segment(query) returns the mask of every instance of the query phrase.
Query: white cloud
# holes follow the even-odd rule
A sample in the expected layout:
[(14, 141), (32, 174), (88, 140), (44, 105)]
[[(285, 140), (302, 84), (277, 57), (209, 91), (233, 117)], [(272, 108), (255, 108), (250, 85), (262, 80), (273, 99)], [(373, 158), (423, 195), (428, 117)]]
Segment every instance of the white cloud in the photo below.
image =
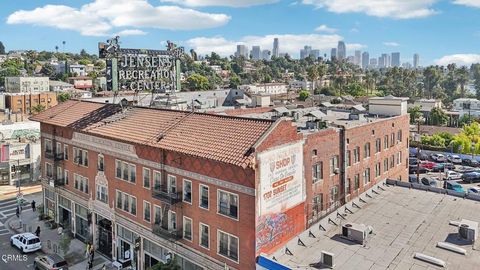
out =
[[(278, 38), (280, 43), (280, 52), (294, 56), (298, 56), (300, 50), (306, 45), (312, 46), (313, 49), (317, 49), (329, 53), (330, 49), (337, 46), (338, 41), (343, 40), (341, 36), (334, 34), (325, 35), (313, 34), (296, 35), (290, 34), (285, 34), (283, 35), (249, 36), (242, 37), (238, 40), (228, 40), (221, 36), (211, 37), (199, 37), (188, 40), (186, 44), (200, 54), (209, 54), (213, 51), (223, 56), (228, 56), (233, 55), (236, 50), (236, 46), (239, 44), (247, 45), (251, 50), (251, 46), (257, 45), (264, 49), (272, 50), (274, 38)], [(367, 47), (361, 44), (346, 44), (348, 50), (355, 50)]]
[(454, 4), (467, 6), (471, 7), (480, 8), (480, 0), (456, 0), (452, 2), (454, 3)]
[(383, 42), (383, 45), (391, 47), (396, 47), (400, 46), (400, 44), (396, 42)]
[(114, 36), (121, 36), (119, 37), (126, 36), (135, 36), (146, 35), (147, 33), (147, 32), (137, 29), (126, 29), (114, 34)]
[(153, 6), (145, 0), (96, 0), (77, 9), (62, 5), (48, 5), (28, 11), (22, 10), (12, 13), (7, 19), (7, 24), (29, 24), (53, 27), (61, 29), (79, 31), (82, 35), (91, 36), (109, 35), (109, 31), (115, 27), (140, 27), (155, 28), (177, 30), (189, 30), (210, 28), (225, 25), (231, 18), (224, 14), (217, 14), (201, 12), (191, 9), (174, 6)]
[(316, 32), (320, 32), (333, 33), (337, 31), (337, 29), (328, 27), (328, 26), (324, 24), (322, 25), (321, 25), (316, 28), (315, 29)]
[[(317, 8), (325, 8), (329, 11), (337, 13), (350, 13), (354, 12), (359, 13), (364, 13), (370, 16), (381, 17), (388, 17), (398, 19), (405, 19), (426, 17), (438, 13), (432, 7), (434, 3), (439, 0), (357, 0), (353, 1), (349, 0), (303, 0), (304, 4), (315, 6)], [(469, 1), (467, 0), (459, 0), (462, 1)]]
[(178, 4), (186, 6), (196, 7), (205, 6), (217, 6), (238, 7), (247, 7), (256, 5), (260, 5), (274, 3), (280, 0), (160, 0), (160, 2), (164, 2)]
[(469, 66), (472, 64), (476, 63), (480, 63), (480, 54), (455, 54), (451, 55), (447, 55), (441, 58), (434, 61), (436, 65), (441, 65), (445, 66), (451, 63), (454, 63), (460, 66)]

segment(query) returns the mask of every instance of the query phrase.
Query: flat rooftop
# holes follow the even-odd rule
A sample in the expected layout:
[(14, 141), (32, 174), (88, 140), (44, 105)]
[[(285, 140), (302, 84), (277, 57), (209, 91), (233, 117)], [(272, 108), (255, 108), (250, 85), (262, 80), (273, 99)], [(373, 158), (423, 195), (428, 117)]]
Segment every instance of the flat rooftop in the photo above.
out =
[[(296, 237), (286, 245), (293, 255), (285, 254), (285, 246), (269, 257), (275, 257), (277, 261), (293, 269), (327, 269), (316, 266), (320, 259), (321, 250), (334, 253), (334, 259), (335, 269), (399, 269), (480, 269), (480, 252), (476, 243), (477, 250), (473, 250), (472, 246), (458, 239), (458, 227), (448, 224), (452, 220), (459, 221), (463, 219), (480, 222), (480, 202), (448, 195), (394, 186), (382, 186), (384, 191), (378, 189), (378, 195), (368, 191), (374, 198), (367, 198), (365, 203), (358, 203), (361, 209), (353, 208), (350, 203), (348, 208), (352, 210), (354, 214), (346, 214), (346, 220), (334, 219), (338, 226), (322, 221), (321, 223), (327, 231), (318, 230), (318, 225), (313, 225), (311, 229), (316, 238), (308, 237), (308, 231), (303, 233), (300, 237), (306, 246), (298, 245)], [(365, 246), (350, 241), (340, 237), (341, 231), (341, 224), (352, 223), (363, 224), (373, 227), (373, 233), (369, 237)], [(416, 251), (446, 261), (446, 268), (442, 268), (413, 258)], [(436, 247), (437, 242), (448, 242), (459, 246), (467, 250), (466, 256)]]

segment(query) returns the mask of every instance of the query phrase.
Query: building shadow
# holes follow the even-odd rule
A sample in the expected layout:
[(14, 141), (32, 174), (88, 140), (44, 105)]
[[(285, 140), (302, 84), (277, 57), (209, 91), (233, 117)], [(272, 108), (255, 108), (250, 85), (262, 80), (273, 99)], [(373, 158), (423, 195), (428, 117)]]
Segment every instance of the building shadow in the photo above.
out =
[(341, 234), (337, 234), (330, 238), (330, 239), (344, 244), (351, 245), (360, 245), (360, 244), (354, 241), (348, 239), (344, 237)]
[(452, 244), (461, 246), (472, 245), (471, 241), (466, 240), (461, 238), (460, 237), (458, 233), (449, 233), (444, 242), (447, 242)]

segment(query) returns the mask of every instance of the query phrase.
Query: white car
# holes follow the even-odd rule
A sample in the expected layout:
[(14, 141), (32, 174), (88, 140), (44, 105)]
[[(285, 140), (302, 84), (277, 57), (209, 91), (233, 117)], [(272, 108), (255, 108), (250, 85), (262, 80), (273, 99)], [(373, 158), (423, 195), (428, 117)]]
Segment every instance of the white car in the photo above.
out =
[(434, 161), (439, 162), (444, 162), (446, 161), (446, 157), (442, 154), (434, 154), (431, 156)]
[(480, 194), (480, 188), (476, 187), (472, 187), (468, 188), (467, 192), (470, 193), (478, 195)]
[(23, 234), (18, 234), (11, 236), (10, 241), (11, 246), (15, 246), (16, 247), (22, 251), (22, 253), (31, 252), (33, 252), (41, 249), (41, 242), (39, 238), (35, 235), (31, 233), (21, 233)]
[(445, 176), (447, 180), (457, 180), (462, 178), (462, 174), (454, 171), (447, 171)]
[(456, 164), (460, 164), (462, 163), (462, 159), (457, 155), (450, 155), (447, 157), (448, 161), (449, 161)]

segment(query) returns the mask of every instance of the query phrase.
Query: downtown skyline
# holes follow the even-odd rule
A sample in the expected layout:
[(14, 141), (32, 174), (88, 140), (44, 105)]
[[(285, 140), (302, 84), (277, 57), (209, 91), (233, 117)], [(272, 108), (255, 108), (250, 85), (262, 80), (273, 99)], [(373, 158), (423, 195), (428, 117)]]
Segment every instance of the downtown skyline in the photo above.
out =
[(91, 53), (96, 53), (97, 43), (117, 34), (121, 35), (122, 47), (162, 48), (167, 40), (171, 40), (187, 49), (194, 48), (200, 56), (214, 51), (223, 56), (233, 55), (239, 43), (249, 47), (256, 46), (272, 51), (274, 38), (279, 38), (279, 53), (286, 53), (298, 59), (300, 50), (307, 45), (319, 50), (321, 55), (328, 54), (342, 40), (346, 43), (347, 55), (354, 55), (355, 50), (367, 51), (372, 55), (401, 51), (401, 62), (412, 62), (413, 54), (420, 53), (422, 65), (439, 64), (444, 65), (452, 61), (458, 64), (467, 64), (480, 61), (480, 53), (477, 45), (480, 40), (480, 29), (470, 21), (480, 14), (480, 1), (470, 0), (443, 1), (423, 0), (400, 4), (405, 1), (390, 0), (389, 4), (360, 1), (351, 2), (343, 0), (326, 1), (320, 0), (287, 1), (261, 0), (228, 1), (224, 0), (171, 0), (151, 1), (75, 0), (63, 5), (61, 1), (44, 0), (38, 1), (29, 0), (20, 2), (0, 2), (0, 39), (9, 50), (28, 49), (54, 51), (56, 44), (62, 48), (62, 41), (66, 41), (65, 51), (77, 52), (84, 48)]

